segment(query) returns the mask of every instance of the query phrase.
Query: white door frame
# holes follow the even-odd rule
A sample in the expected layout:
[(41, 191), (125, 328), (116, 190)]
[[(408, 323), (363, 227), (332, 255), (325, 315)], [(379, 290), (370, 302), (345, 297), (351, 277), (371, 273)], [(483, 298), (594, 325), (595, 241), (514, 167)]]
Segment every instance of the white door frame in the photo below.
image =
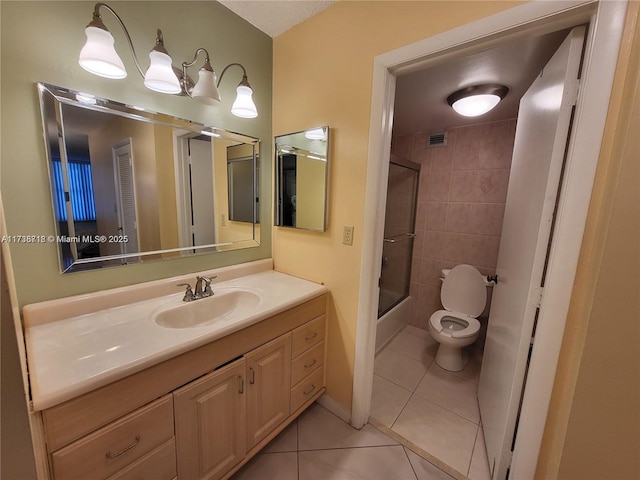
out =
[(376, 318), (385, 208), (395, 89), (395, 74), (420, 69), (479, 46), (527, 34), (539, 34), (590, 22), (581, 84), (567, 159), (563, 190), (560, 195), (554, 243), (550, 255), (544, 299), (541, 307), (534, 348), (529, 369), (511, 471), (513, 478), (533, 478), (543, 433), (569, 306), (610, 97), (627, 6), (627, 1), (584, 1), (531, 2), (378, 56), (374, 59), (367, 176), (363, 230), (363, 242), (356, 338), (351, 423), (359, 429), (368, 421), (371, 405), (376, 329)]

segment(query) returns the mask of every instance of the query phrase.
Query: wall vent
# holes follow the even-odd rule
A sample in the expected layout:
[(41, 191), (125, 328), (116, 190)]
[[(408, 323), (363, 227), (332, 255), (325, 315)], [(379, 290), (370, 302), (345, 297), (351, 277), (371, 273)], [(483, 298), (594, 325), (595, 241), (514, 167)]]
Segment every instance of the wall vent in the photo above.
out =
[(446, 146), (447, 144), (447, 132), (440, 132), (442, 133), (438, 133), (429, 135), (427, 145), (429, 147), (435, 147)]

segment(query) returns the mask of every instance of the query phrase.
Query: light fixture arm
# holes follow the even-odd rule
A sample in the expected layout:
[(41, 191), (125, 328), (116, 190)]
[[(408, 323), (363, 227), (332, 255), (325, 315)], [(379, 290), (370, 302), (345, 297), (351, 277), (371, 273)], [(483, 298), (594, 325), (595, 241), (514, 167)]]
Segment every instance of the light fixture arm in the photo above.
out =
[(222, 71), (218, 80), (218, 82), (217, 86), (219, 87), (220, 84), (223, 77), (225, 73), (230, 67), (234, 66), (238, 66), (242, 69), (243, 73), (243, 77), (241, 83), (240, 81), (240, 85), (245, 86), (251, 88), (248, 82), (246, 70), (244, 66), (238, 63), (232, 63), (228, 65), (222, 70)]
[[(103, 30), (108, 31), (102, 20), (102, 16), (100, 14), (100, 8), (103, 7), (111, 13), (117, 20), (124, 32), (126, 38), (131, 50), (135, 65), (141, 76), (144, 78), (144, 73), (139, 63), (131, 37), (124, 23), (115, 11), (115, 10), (105, 3), (100, 2), (95, 4), (93, 15), (93, 19), (88, 26), (92, 26)], [(161, 40), (162, 34), (160, 30), (158, 32)]]
[(214, 73), (213, 68), (211, 67), (209, 54), (207, 50), (203, 48), (198, 48), (195, 52), (192, 62), (182, 62), (182, 75), (180, 78), (181, 83), (184, 91), (188, 96), (193, 98), (191, 94), (194, 84), (191, 80), (187, 73), (187, 69), (195, 64), (197, 60), (199, 53), (203, 52), (205, 55), (205, 64), (200, 68)]

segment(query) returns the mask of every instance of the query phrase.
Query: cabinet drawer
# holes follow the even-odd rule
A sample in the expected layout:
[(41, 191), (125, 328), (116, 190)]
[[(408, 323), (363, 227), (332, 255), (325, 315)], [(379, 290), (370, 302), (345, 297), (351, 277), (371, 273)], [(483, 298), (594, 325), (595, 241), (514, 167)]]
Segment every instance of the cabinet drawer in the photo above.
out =
[(107, 480), (170, 480), (176, 477), (177, 473), (176, 464), (176, 458), (175, 437), (172, 438), (157, 448), (124, 469), (112, 476)]
[(52, 461), (55, 480), (78, 479), (104, 479), (118, 472), (173, 437), (173, 402), (170, 394), (152, 403), (53, 453)]
[(319, 367), (291, 390), (291, 411), (294, 412), (323, 387), (324, 373), (324, 368)]
[(293, 330), (292, 358), (296, 358), (300, 354), (308, 349), (312, 346), (317, 344), (324, 340), (325, 334), (325, 314)]
[(324, 349), (325, 343), (323, 341), (311, 348), (297, 357), (292, 361), (291, 380), (291, 385), (294, 386), (299, 382), (307, 375), (324, 363)]

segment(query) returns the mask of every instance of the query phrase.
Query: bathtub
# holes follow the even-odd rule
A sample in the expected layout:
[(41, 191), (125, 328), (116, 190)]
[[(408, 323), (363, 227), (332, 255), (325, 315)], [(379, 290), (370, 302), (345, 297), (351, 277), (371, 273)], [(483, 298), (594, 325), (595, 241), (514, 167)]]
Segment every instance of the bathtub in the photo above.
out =
[[(407, 296), (396, 305), (377, 319), (376, 340), (376, 345), (375, 350), (377, 354), (403, 327), (409, 323), (409, 314), (411, 297)], [(380, 294), (385, 295), (384, 291)]]

